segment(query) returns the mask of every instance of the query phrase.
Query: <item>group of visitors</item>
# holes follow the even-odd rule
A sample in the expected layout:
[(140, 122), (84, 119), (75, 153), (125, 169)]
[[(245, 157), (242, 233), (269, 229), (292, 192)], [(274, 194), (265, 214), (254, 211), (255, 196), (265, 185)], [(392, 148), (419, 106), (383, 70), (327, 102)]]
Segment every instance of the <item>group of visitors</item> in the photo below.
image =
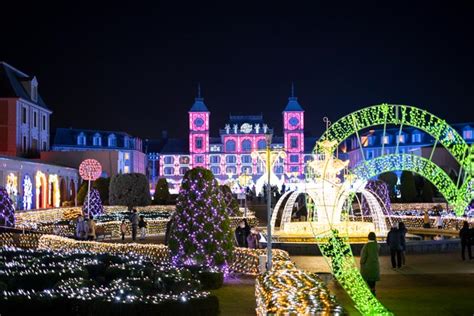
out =
[[(96, 223), (92, 216), (85, 218), (81, 215), (77, 218), (76, 227), (75, 237), (79, 240), (94, 240), (97, 238), (96, 233)], [(140, 240), (144, 240), (146, 236), (147, 223), (145, 220), (144, 215), (139, 215), (136, 209), (134, 209), (129, 219), (131, 223), (132, 231), (132, 240), (136, 241), (138, 230), (140, 231)], [(121, 221), (120, 228), (121, 238), (123, 242), (128, 231), (128, 226), (125, 219)]]
[(85, 218), (81, 215), (80, 215), (77, 220), (76, 226), (75, 237), (79, 240), (95, 240), (96, 238), (96, 224), (93, 217), (91, 215), (89, 218)]
[[(132, 241), (136, 241), (138, 230), (140, 231), (140, 240), (144, 240), (146, 237), (146, 233), (147, 223), (144, 218), (144, 215), (139, 215), (136, 209), (133, 209), (129, 221), (130, 219), (132, 230)], [(122, 237), (122, 241), (126, 240), (125, 239), (125, 236), (127, 232), (127, 224), (125, 219), (123, 219), (121, 224), (120, 229)]]
[[(360, 256), (360, 260), (361, 274), (373, 294), (375, 295), (375, 288), (376, 282), (380, 280), (380, 276), (379, 251), (380, 247), (377, 243), (375, 232), (370, 232), (368, 236), (368, 241), (362, 248)], [(389, 232), (386, 239), (386, 242), (390, 250), (391, 260), (391, 264), (393, 269), (401, 268), (405, 263), (406, 237), (407, 230), (403, 222), (399, 222), (398, 225), (394, 225)]]
[(243, 219), (236, 228), (234, 236), (235, 236), (235, 241), (238, 247), (248, 248), (253, 249), (260, 249), (260, 233), (256, 227), (252, 227), (248, 224), (247, 219)]

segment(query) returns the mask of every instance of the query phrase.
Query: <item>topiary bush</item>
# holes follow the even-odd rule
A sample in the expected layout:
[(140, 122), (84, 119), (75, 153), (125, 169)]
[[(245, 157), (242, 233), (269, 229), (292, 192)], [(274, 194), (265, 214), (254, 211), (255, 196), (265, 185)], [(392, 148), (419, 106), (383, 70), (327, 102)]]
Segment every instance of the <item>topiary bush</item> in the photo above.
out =
[(173, 224), (174, 228), (171, 233), (169, 244), (173, 262), (179, 266), (193, 265), (224, 270), (231, 260), (233, 245), (229, 218), (226, 209), (226, 205), (216, 180), (211, 171), (201, 168), (195, 168), (186, 172), (183, 178), (180, 191), (177, 199), (176, 210)]
[(125, 205), (130, 209), (136, 206), (145, 206), (150, 205), (151, 201), (151, 197), (150, 197), (148, 180), (144, 174), (136, 173), (132, 173), (128, 174), (120, 174), (113, 176), (110, 182), (109, 193), (109, 205)]
[(108, 203), (109, 199), (109, 194), (110, 178), (106, 178), (103, 177), (99, 178), (93, 182), (92, 187), (98, 191), (100, 196), (100, 198), (103, 203), (104, 204)]
[(164, 205), (168, 204), (170, 201), (170, 196), (169, 187), (166, 178), (160, 178), (157, 183), (156, 186), (154, 194), (153, 204)]

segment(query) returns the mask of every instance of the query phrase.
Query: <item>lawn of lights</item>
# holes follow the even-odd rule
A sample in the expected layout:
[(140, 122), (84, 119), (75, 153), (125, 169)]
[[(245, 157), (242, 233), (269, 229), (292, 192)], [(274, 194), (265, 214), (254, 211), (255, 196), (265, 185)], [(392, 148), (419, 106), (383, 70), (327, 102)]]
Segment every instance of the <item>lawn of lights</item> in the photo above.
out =
[(45, 312), (53, 306), (57, 315), (59, 310), (65, 313), (73, 309), (81, 314), (100, 313), (107, 316), (124, 310), (130, 315), (139, 315), (147, 312), (162, 313), (184, 310), (182, 304), (187, 304), (188, 313), (195, 310), (213, 315), (217, 314), (217, 299), (210, 296), (208, 292), (202, 291), (200, 282), (187, 270), (177, 269), (165, 263), (157, 264), (140, 256), (130, 254), (114, 255), (78, 250), (49, 251), (45, 250), (30, 250), (8, 247), (0, 250), (0, 284), (3, 290), (0, 295), (2, 310), (6, 315), (37, 311)]

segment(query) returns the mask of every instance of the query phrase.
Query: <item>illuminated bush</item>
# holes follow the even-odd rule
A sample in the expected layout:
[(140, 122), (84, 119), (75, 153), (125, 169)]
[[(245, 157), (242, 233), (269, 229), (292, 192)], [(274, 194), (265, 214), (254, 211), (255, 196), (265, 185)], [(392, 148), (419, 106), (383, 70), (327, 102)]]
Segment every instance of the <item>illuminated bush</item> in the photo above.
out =
[(183, 178), (180, 191), (177, 200), (175, 219), (169, 244), (173, 261), (179, 265), (195, 265), (223, 270), (230, 262), (233, 248), (232, 233), (224, 199), (216, 181), (211, 171), (200, 167), (187, 171)]

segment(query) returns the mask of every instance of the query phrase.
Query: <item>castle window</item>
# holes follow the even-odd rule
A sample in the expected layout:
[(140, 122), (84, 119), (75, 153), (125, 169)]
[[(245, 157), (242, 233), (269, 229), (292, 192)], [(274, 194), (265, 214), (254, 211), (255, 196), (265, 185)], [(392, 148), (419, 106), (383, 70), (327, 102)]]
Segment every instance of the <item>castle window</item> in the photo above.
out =
[(242, 169), (241, 170), (242, 174), (248, 174), (248, 175), (252, 174), (252, 168), (249, 166), (244, 166), (240, 168)]
[(27, 123), (27, 111), (26, 107), (22, 107), (22, 123), (25, 124)]
[(220, 156), (216, 155), (211, 155), (210, 158), (210, 163), (212, 164), (216, 164), (220, 163)]
[(220, 175), (220, 167), (218, 166), (211, 166), (210, 171), (211, 169), (211, 172), (215, 175)]
[(189, 169), (188, 167), (180, 167), (179, 171), (180, 175), (184, 175)]
[(245, 152), (250, 152), (251, 150), (252, 144), (250, 140), (247, 139), (242, 141), (242, 151)]
[(226, 158), (226, 163), (235, 163), (236, 161), (236, 156), (234, 155), (228, 155)]
[(274, 167), (274, 170), (275, 174), (282, 174), (283, 172), (283, 166), (279, 165), (278, 165)]
[(290, 148), (298, 148), (298, 137), (294, 136), (290, 137)]
[(102, 140), (100, 134), (98, 133), (96, 133), (93, 138), (93, 145), (96, 146), (102, 146), (101, 141)]
[(467, 140), (469, 140), (473, 139), (473, 130), (471, 129), (465, 129), (463, 132), (463, 138)]
[(382, 143), (386, 145), (387, 143), (388, 145), (390, 141), (390, 137), (388, 136), (383, 136), (382, 139)]
[(241, 157), (242, 163), (248, 164), (252, 163), (252, 159), (251, 155), (242, 155)]
[(81, 146), (85, 146), (86, 144), (86, 137), (84, 133), (82, 131), (77, 137), (77, 145)]
[(42, 118), (42, 122), (43, 120), (42, 125), (42, 129), (45, 130), (46, 130), (47, 126), (46, 128), (46, 115), (43, 115)]
[(204, 163), (204, 156), (200, 155), (199, 156), (195, 156), (195, 163)]
[(203, 147), (203, 141), (202, 137), (198, 137), (194, 140), (196, 141), (195, 145), (196, 149), (202, 149)]
[(164, 164), (173, 164), (174, 160), (174, 157), (172, 156), (165, 156), (164, 159)]
[(299, 161), (299, 156), (297, 155), (290, 155), (290, 162), (293, 163), (298, 163)]
[(164, 175), (173, 175), (174, 173), (174, 168), (172, 167), (165, 167), (164, 170)]
[(266, 141), (264, 139), (260, 139), (257, 143), (257, 148), (260, 150), (266, 149)]
[(236, 173), (236, 167), (234, 166), (228, 166), (226, 169), (226, 173), (228, 174), (235, 175)]
[(189, 157), (187, 156), (181, 156), (179, 159), (179, 163), (182, 164), (189, 164)]
[(403, 135), (399, 135), (398, 139), (399, 143), (405, 143), (405, 135), (401, 134)]
[(420, 132), (414, 132), (412, 135), (412, 143), (421, 143), (421, 137), (422, 139), (421, 135), (422, 136)]
[(236, 142), (233, 140), (228, 140), (225, 144), (225, 148), (226, 152), (235, 152), (236, 150)]
[(117, 145), (117, 140), (115, 135), (114, 134), (110, 134), (108, 137), (108, 146), (111, 147), (116, 147)]
[(37, 115), (37, 111), (34, 111), (33, 114), (33, 127), (36, 128), (37, 128), (37, 122), (38, 124)]

